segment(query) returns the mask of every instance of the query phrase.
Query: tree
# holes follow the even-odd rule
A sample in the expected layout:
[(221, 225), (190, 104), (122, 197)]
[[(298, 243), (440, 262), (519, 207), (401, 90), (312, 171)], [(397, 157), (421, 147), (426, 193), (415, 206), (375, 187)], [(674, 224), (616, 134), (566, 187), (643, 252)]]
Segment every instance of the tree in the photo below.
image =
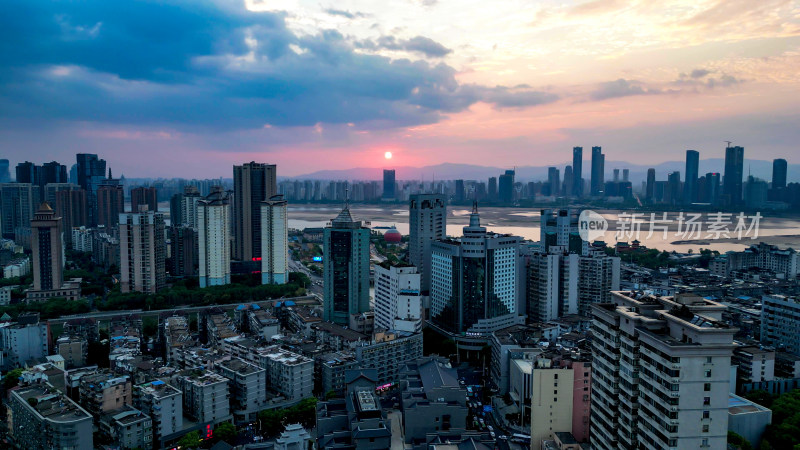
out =
[(213, 431), (213, 442), (225, 441), (227, 443), (231, 443), (235, 437), (237, 433), (236, 427), (229, 422), (222, 422), (215, 427)]
[(740, 435), (732, 431), (728, 431), (727, 439), (727, 443), (735, 448), (739, 450), (753, 450), (753, 448), (749, 441)]
[(767, 408), (770, 408), (775, 398), (772, 394), (764, 390), (754, 390), (744, 395), (744, 399), (745, 398)]
[(182, 448), (196, 448), (200, 446), (202, 442), (200, 435), (198, 431), (192, 431), (181, 438), (178, 442), (178, 446)]
[(24, 371), (25, 370), (21, 368), (17, 368), (10, 371), (6, 373), (6, 374), (3, 378), (3, 387), (6, 389), (10, 389), (18, 385), (19, 379)]

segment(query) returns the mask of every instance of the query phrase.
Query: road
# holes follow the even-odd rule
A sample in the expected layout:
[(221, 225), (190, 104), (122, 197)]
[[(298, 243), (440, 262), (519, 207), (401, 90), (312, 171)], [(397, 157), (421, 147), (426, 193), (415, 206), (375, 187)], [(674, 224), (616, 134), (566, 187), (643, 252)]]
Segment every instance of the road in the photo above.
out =
[[(109, 319), (117, 316), (129, 314), (136, 314), (142, 316), (148, 316), (159, 315), (170, 312), (195, 313), (210, 308), (219, 308), (225, 310), (232, 310), (242, 303), (231, 303), (233, 304), (200, 306), (179, 306), (174, 308), (157, 310), (126, 310), (99, 312), (64, 316), (54, 319), (49, 319), (48, 322), (53, 323), (62, 323), (69, 320), (86, 318), (99, 319)], [(262, 307), (266, 306), (271, 307), (275, 302), (280, 301), (291, 300), (298, 304), (317, 304), (319, 300), (316, 296), (308, 295), (307, 296), (249, 302), (247, 303), (255, 303)]]

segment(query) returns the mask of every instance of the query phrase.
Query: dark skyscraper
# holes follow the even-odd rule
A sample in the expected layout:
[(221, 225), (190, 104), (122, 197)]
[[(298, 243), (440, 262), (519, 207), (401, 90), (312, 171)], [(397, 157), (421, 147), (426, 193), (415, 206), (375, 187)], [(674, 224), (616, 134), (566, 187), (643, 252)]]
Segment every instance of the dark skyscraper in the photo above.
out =
[(723, 193), (726, 205), (738, 205), (742, 203), (743, 172), (744, 152), (744, 148), (739, 146), (731, 147), (726, 147), (725, 158), (725, 168), (723, 184)]
[(51, 183), (69, 183), (68, 175), (66, 166), (54, 161), (43, 164), (40, 168), (40, 177), (39, 182), (41, 186)]
[(563, 185), (563, 190), (562, 194), (565, 196), (570, 197), (574, 196), (573, 192), (574, 186), (574, 175), (572, 167), (573, 166), (567, 165), (564, 170)]
[(96, 196), (97, 202), (95, 210), (96, 212), (97, 225), (105, 226), (109, 233), (111, 228), (119, 224), (119, 214), (124, 213), (124, 193), (123, 186), (116, 184), (104, 184), (97, 187)]
[(497, 178), (495, 177), (490, 177), (488, 180), (488, 198), (492, 201), (496, 201), (498, 198), (497, 182)]
[(347, 326), (351, 315), (362, 313), (370, 310), (369, 299), (369, 279), (370, 251), (369, 240), (370, 230), (362, 225), (362, 221), (353, 219), (347, 205), (324, 231), (323, 263), (324, 267), (324, 278), (323, 317), (325, 321), (330, 321)]
[(38, 167), (34, 163), (27, 161), (17, 164), (16, 169), (16, 183), (27, 183), (38, 186), (39, 184), (38, 171)]
[(395, 170), (384, 169), (383, 174), (383, 194), (382, 198), (388, 200), (393, 200), (396, 198), (395, 191), (395, 185), (396, 181), (395, 176)]
[(10, 182), (10, 176), (9, 163), (8, 159), (0, 159), (0, 183), (6, 183)]
[(679, 204), (681, 200), (681, 187), (680, 172), (676, 171), (672, 172), (668, 175), (668, 192), (669, 200), (668, 198), (670, 204)]
[(505, 203), (509, 203), (513, 202), (514, 198), (513, 194), (514, 186), (515, 170), (506, 170), (504, 174), (499, 176), (499, 198), (500, 202)]
[(45, 202), (40, 207), (30, 224), (31, 228), (33, 265), (33, 290), (38, 291), (52, 290), (61, 288), (63, 280), (63, 254), (61, 218), (57, 216), (49, 204)]
[(716, 173), (707, 173), (705, 176), (703, 201), (708, 203), (712, 205), (716, 205), (718, 203), (720, 194), (720, 174), (715, 172)]
[(604, 156), (601, 147), (597, 146), (592, 147), (591, 188), (591, 196), (601, 196), (604, 188)]
[(573, 150), (572, 173), (573, 178), (572, 183), (572, 195), (576, 197), (581, 197), (583, 194), (582, 162), (583, 156), (583, 147), (574, 147)]
[(772, 185), (772, 189), (778, 189), (785, 188), (787, 184), (787, 161), (784, 159), (775, 159), (773, 162)]
[(98, 158), (97, 154), (80, 153), (76, 155), (77, 163), (76, 173), (77, 175), (77, 184), (87, 192), (87, 202), (89, 206), (89, 216), (90, 224), (94, 225), (98, 224), (97, 203), (97, 189), (104, 178), (106, 173), (106, 161)]
[(138, 187), (131, 190), (131, 212), (140, 212), (140, 206), (146, 205), (148, 211), (157, 212), (158, 210), (157, 193), (155, 187)]
[(655, 176), (656, 176), (654, 167), (647, 170), (646, 193), (646, 199), (651, 201), (654, 200), (655, 185), (656, 183)]
[(686, 150), (686, 173), (683, 194), (683, 203), (688, 204), (698, 201), (698, 187), (697, 189), (699, 172), (699, 152), (692, 150)]
[(560, 195), (560, 173), (558, 168), (554, 167), (548, 167), (548, 178), (549, 192), (551, 196), (556, 196)]
[(463, 202), (465, 198), (464, 180), (462, 179), (455, 180), (455, 185), (454, 200), (457, 202)]
[(242, 261), (260, 261), (261, 255), (261, 203), (277, 193), (276, 166), (267, 164), (251, 162), (238, 166), (234, 166), (234, 193), (233, 222), (234, 237), (233, 258)]

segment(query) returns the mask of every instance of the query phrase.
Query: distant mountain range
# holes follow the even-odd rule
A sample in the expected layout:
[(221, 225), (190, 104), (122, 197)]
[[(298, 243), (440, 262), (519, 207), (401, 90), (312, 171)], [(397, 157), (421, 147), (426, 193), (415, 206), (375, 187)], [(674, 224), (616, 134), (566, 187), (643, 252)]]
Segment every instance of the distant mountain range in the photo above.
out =
[[(420, 180), (429, 181), (433, 179), (444, 180), (462, 179), (467, 180), (486, 180), (490, 177), (499, 175), (512, 168), (481, 166), (477, 165), (444, 163), (436, 165), (420, 167), (399, 166), (395, 167), (397, 180)], [(630, 182), (640, 183), (646, 179), (646, 173), (649, 168), (656, 168), (656, 180), (666, 180), (668, 173), (675, 171), (681, 172), (681, 179), (685, 180), (685, 161), (670, 161), (652, 165), (640, 165), (619, 161), (605, 161), (605, 177), (607, 181), (613, 179), (613, 169), (620, 168), (620, 179), (624, 168), (630, 169)], [(297, 179), (342, 180), (382, 180), (383, 168), (353, 168), (341, 170), (324, 170), (290, 178)], [(767, 181), (772, 180), (772, 161), (754, 160), (745, 160), (744, 167), (745, 179), (749, 174)], [(549, 166), (516, 166), (516, 181), (547, 180)], [(700, 176), (710, 172), (724, 173), (724, 158), (719, 158), (700, 160)], [(788, 182), (800, 182), (800, 164), (788, 164)], [(582, 177), (588, 181), (591, 169), (591, 161), (584, 159)], [(565, 166), (572, 162), (557, 165), (563, 178)]]

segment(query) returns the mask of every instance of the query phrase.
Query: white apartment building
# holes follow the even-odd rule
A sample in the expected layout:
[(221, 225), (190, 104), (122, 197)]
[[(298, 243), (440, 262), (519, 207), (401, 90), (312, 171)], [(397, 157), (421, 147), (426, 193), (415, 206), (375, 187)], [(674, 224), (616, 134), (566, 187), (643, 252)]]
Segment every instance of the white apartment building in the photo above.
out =
[(763, 295), (762, 299), (761, 322), (761, 336), (762, 342), (796, 355), (800, 355), (800, 301), (795, 297), (789, 297), (781, 295)]
[(262, 253), (261, 258), (262, 284), (284, 284), (288, 282), (288, 233), (287, 202), (282, 195), (276, 195), (261, 203), (261, 237)]
[(645, 449), (717, 449), (726, 447), (728, 425), (728, 404), (733, 336), (737, 330), (721, 321), (725, 306), (691, 294), (680, 294), (675, 297), (656, 297), (639, 292), (616, 292), (611, 292), (611, 302), (592, 305), (592, 349), (591, 444), (594, 449), (638, 448)]
[(159, 380), (136, 386), (135, 395), (137, 408), (152, 418), (152, 431), (154, 443), (162, 442), (167, 437), (183, 429), (183, 408), (181, 391)]
[(314, 363), (312, 359), (283, 349), (277, 346), (256, 349), (249, 356), (254, 364), (266, 370), (266, 380), (267, 388), (280, 394), (290, 401), (296, 401), (313, 396), (313, 385)]
[(92, 230), (84, 226), (72, 228), (71, 232), (72, 242), (72, 246), (73, 250), (81, 252), (92, 252), (92, 240), (93, 242)]
[(198, 249), (199, 269), (199, 279), (200, 287), (223, 285), (230, 284), (231, 243), (230, 220), (230, 202), (226, 193), (219, 187), (215, 187), (211, 193), (197, 204)]
[(255, 365), (244, 361), (238, 358), (232, 358), (217, 365), (216, 368), (220, 374), (229, 380), (231, 410), (235, 423), (251, 423), (257, 419), (257, 413), (266, 407), (266, 370)]
[(417, 268), (412, 266), (402, 266), (374, 265), (374, 288), (374, 299), (375, 325), (381, 329), (405, 331), (415, 333), (422, 331), (423, 306), (420, 291), (421, 274), (417, 273)]
[(176, 379), (183, 394), (183, 413), (201, 423), (219, 423), (231, 419), (230, 408), (228, 379), (218, 374), (211, 372), (198, 373), (194, 369)]

